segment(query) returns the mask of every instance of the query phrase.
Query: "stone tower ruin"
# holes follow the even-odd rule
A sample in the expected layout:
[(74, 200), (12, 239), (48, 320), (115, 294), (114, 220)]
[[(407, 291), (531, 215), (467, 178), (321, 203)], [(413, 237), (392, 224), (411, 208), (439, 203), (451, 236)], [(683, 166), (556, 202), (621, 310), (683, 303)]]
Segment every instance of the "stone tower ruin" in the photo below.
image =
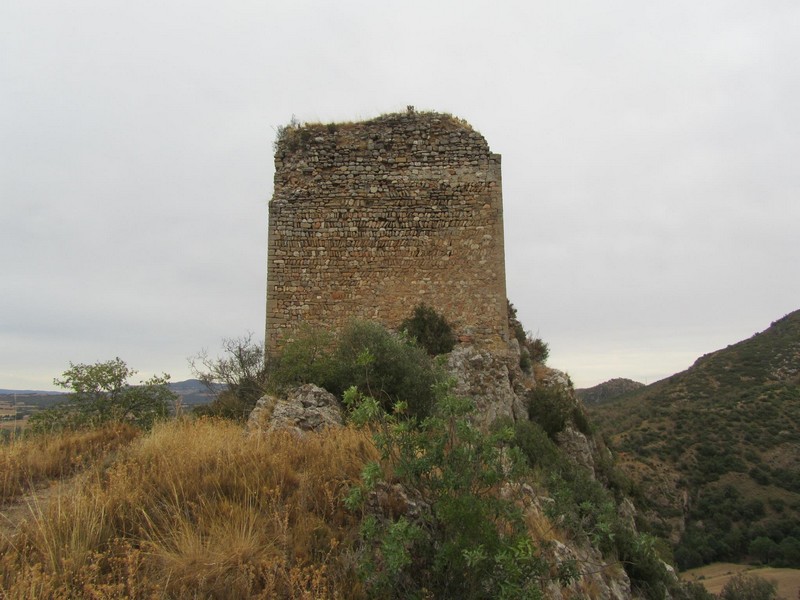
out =
[(271, 354), (303, 324), (337, 330), (352, 318), (375, 320), (394, 330), (422, 302), (444, 315), (461, 341), (499, 353), (505, 353), (508, 340), (500, 156), (491, 152), (485, 139), (464, 121), (445, 114), (409, 112), (393, 114), (360, 123), (290, 125), (281, 130), (276, 144), (274, 194), (269, 207), (266, 347)]

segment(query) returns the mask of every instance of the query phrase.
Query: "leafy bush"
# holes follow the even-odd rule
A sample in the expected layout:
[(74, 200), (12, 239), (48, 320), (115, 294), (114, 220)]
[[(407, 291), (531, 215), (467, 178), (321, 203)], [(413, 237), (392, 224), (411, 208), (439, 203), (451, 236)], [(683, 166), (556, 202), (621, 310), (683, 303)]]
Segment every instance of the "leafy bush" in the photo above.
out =
[(402, 515), (396, 521), (367, 516), (362, 533), (364, 542), (363, 579), (371, 596), (383, 598), (541, 598), (540, 580), (545, 578), (546, 567), (526, 531), (520, 513), (511, 500), (500, 498), (495, 489), (503, 480), (513, 479), (519, 454), (503, 450), (502, 444), (510, 439), (510, 429), (504, 429), (487, 436), (470, 424), (469, 415), (474, 408), (470, 401), (451, 396), (444, 386), (438, 386), (439, 397), (433, 415), (416, 425), (396, 418), (406, 410), (401, 402), (392, 415), (386, 415), (377, 400), (352, 388), (345, 394), (345, 401), (352, 409), (354, 422), (376, 428), (375, 440), (384, 464), (375, 463), (365, 468), (362, 486), (353, 488), (348, 503), (354, 508), (360, 506), (378, 481), (385, 478), (384, 469), (392, 471), (393, 478), (428, 504), (430, 509), (414, 519)]
[(777, 596), (777, 584), (752, 574), (740, 573), (735, 576), (728, 581), (723, 588), (719, 596), (719, 600), (774, 600)]
[(565, 429), (570, 413), (570, 404), (563, 390), (556, 386), (537, 385), (527, 395), (529, 418), (540, 425), (553, 440), (558, 433)]
[(306, 383), (313, 383), (326, 387), (334, 378), (334, 366), (333, 353), (336, 347), (334, 334), (326, 330), (304, 326), (297, 333), (294, 338), (285, 344), (278, 355), (270, 363), (270, 384), (279, 390), (285, 387), (299, 385)]
[(549, 345), (540, 338), (527, 336), (525, 345), (530, 355), (532, 362), (537, 363), (544, 364), (549, 356)]
[(292, 385), (302, 383), (315, 383), (341, 397), (348, 388), (355, 385), (377, 399), (385, 411), (391, 411), (397, 402), (406, 402), (408, 415), (422, 419), (429, 414), (434, 402), (433, 386), (443, 378), (442, 371), (427, 353), (404, 335), (392, 333), (379, 324), (365, 321), (351, 321), (334, 340), (328, 333), (308, 330), (295, 340), (287, 344), (278, 358), (274, 374), (274, 384), (279, 385)]
[(514, 440), (515, 445), (522, 451), (531, 467), (541, 467), (546, 469), (557, 468), (561, 460), (558, 448), (541, 426), (540, 424), (530, 421), (518, 421), (514, 426), (515, 435)]
[(424, 304), (420, 304), (414, 308), (413, 315), (402, 322), (400, 329), (415, 340), (432, 356), (448, 353), (452, 351), (456, 343), (456, 339), (451, 326), (446, 319), (432, 308)]
[(507, 300), (508, 322), (508, 326), (515, 338), (522, 347), (525, 343), (526, 337), (526, 332), (522, 324), (517, 317), (517, 310), (511, 302)]
[(778, 546), (774, 541), (767, 537), (759, 536), (751, 541), (748, 547), (749, 554), (763, 563), (768, 564), (775, 556)]
[(716, 600), (716, 596), (712, 594), (700, 583), (686, 581), (688, 582), (683, 582), (683, 588), (679, 594), (673, 594), (673, 598), (677, 600)]
[(55, 406), (35, 413), (30, 417), (29, 426), (34, 433), (50, 432), (98, 426), (110, 422), (126, 422), (146, 429), (152, 427), (156, 420), (167, 417), (169, 404), (178, 398), (168, 387), (169, 375), (155, 376), (137, 385), (130, 385), (127, 380), (137, 372), (128, 367), (119, 357), (109, 361), (92, 364), (70, 364), (70, 368), (62, 374), (62, 379), (54, 379), (55, 384), (65, 389), (72, 390), (66, 401)]

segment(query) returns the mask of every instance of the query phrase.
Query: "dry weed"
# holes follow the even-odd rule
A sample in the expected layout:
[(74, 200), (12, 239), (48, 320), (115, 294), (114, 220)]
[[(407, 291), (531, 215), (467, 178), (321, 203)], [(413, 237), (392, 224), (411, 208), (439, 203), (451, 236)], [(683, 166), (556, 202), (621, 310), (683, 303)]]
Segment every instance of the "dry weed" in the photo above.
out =
[(217, 420), (183, 420), (162, 424), (120, 453), (112, 464), (101, 465), (74, 484), (72, 493), (41, 506), (30, 524), (22, 526), (18, 534), (0, 545), (0, 597), (24, 597), (25, 591), (37, 590), (38, 597), (83, 597), (338, 598), (359, 596), (352, 548), (357, 535), (358, 518), (344, 509), (341, 501), (349, 486), (358, 481), (365, 462), (378, 456), (367, 434), (346, 428), (302, 436), (284, 431), (245, 435), (239, 425)]
[(121, 424), (109, 424), (99, 429), (67, 432), (58, 434), (35, 436), (0, 445), (0, 504), (10, 501), (29, 492), (32, 487), (46, 480), (57, 480), (69, 476), (91, 464), (96, 464), (104, 456), (127, 444), (139, 434), (139, 430), (129, 425)]

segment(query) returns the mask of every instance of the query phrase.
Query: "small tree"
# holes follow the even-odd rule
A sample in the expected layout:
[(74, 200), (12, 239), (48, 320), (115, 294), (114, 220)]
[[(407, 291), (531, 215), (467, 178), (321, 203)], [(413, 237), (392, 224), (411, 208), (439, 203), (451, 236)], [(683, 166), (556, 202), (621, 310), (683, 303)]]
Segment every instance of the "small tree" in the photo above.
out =
[[(437, 403), (431, 416), (421, 421), (407, 421), (399, 417), (408, 408), (405, 402), (398, 402), (391, 414), (385, 413), (379, 401), (353, 387), (344, 392), (344, 402), (350, 407), (353, 423), (372, 428), (383, 461), (368, 464), (363, 471), (362, 485), (352, 487), (346, 502), (351, 509), (364, 508), (368, 498), (379, 482), (387, 480), (387, 471), (411, 496), (422, 499), (419, 516), (402, 515), (393, 520), (367, 513), (361, 529), (364, 548), (360, 573), (370, 598), (541, 598), (542, 583), (548, 579), (547, 566), (527, 533), (522, 515), (513, 501), (494, 493), (503, 481), (514, 480), (521, 475), (523, 460), (519, 452), (507, 446), (513, 433), (506, 427), (490, 435), (484, 434), (469, 421), (474, 405), (470, 400), (456, 397), (449, 393), (450, 383), (437, 385)], [(559, 569), (558, 577), (571, 582), (572, 571)], [(362, 358), (367, 364), (370, 359), (366, 354)]]
[(435, 310), (423, 303), (415, 307), (412, 316), (404, 320), (401, 324), (400, 329), (416, 340), (431, 356), (435, 356), (451, 352), (456, 344), (456, 339), (451, 326), (444, 317)]
[(771, 539), (765, 536), (759, 536), (751, 541), (748, 547), (749, 554), (756, 558), (764, 564), (768, 564), (775, 556), (779, 546)]
[(63, 373), (61, 379), (54, 379), (54, 384), (71, 391), (66, 401), (31, 416), (30, 425), (33, 432), (38, 432), (96, 426), (111, 421), (125, 421), (144, 428), (150, 428), (157, 419), (167, 417), (169, 404), (178, 397), (168, 388), (169, 375), (155, 376), (137, 385), (131, 385), (127, 380), (137, 373), (118, 357), (113, 360), (91, 364), (70, 364), (70, 368)]
[(195, 412), (240, 420), (246, 419), (259, 398), (266, 392), (268, 379), (263, 345), (253, 340), (253, 334), (249, 333), (239, 338), (224, 338), (222, 344), (224, 355), (213, 359), (205, 349), (188, 360), (193, 373), (216, 398), (210, 405), (196, 408)]
[(728, 581), (723, 588), (719, 596), (719, 600), (773, 600), (777, 598), (777, 584), (752, 574), (740, 573)]

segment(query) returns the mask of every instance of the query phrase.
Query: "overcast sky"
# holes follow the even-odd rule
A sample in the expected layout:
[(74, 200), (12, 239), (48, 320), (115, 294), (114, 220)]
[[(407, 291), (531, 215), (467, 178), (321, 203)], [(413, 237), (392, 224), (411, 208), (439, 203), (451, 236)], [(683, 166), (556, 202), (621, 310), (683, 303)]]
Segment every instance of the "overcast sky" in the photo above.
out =
[(88, 363), (120, 356), (143, 377), (166, 371), (177, 381), (190, 376), (186, 358), (205, 348), (216, 354), (223, 338), (263, 332), (265, 315), (267, 203), (272, 194), (274, 130), (289, 121), (359, 120), (414, 107), (451, 113), (470, 122), (502, 157), (508, 292), (525, 326), (551, 345), (550, 365), (568, 372), (577, 386), (589, 386), (616, 376), (651, 382), (688, 367), (699, 356), (749, 336), (800, 305), (800, 4), (795, 0), (550, 1), (255, 1), (3, 0), (0, 7), (0, 388), (48, 389), (70, 361)]

